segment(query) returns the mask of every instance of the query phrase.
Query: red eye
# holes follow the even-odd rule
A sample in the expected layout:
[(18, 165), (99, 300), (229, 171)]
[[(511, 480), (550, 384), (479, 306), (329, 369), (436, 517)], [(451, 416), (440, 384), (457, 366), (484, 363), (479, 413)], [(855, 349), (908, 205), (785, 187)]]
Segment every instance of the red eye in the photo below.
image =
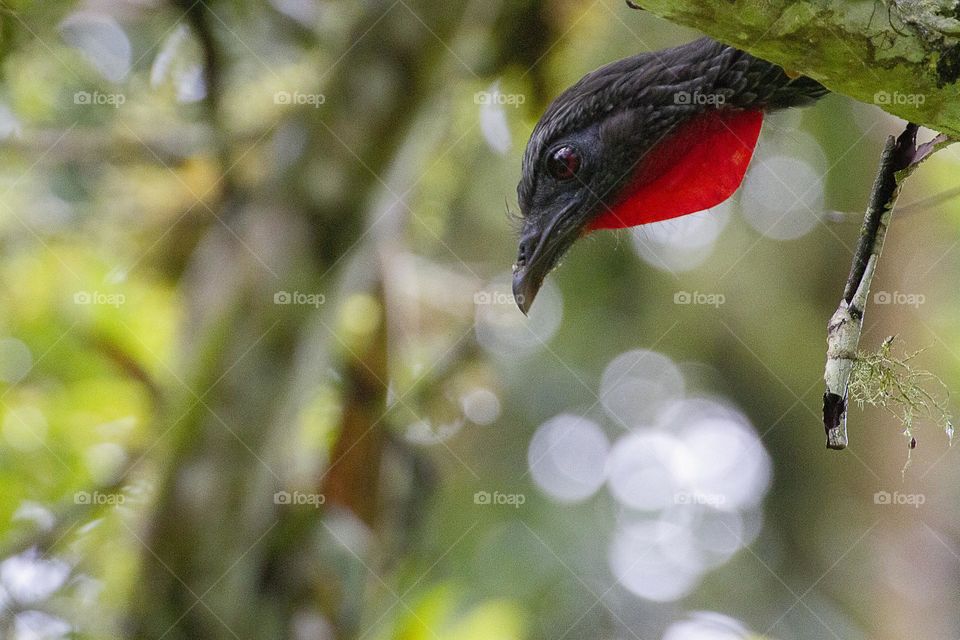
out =
[(563, 181), (572, 179), (576, 174), (580, 167), (581, 163), (579, 154), (570, 146), (563, 146), (553, 151), (548, 159), (548, 169), (550, 173), (555, 179)]

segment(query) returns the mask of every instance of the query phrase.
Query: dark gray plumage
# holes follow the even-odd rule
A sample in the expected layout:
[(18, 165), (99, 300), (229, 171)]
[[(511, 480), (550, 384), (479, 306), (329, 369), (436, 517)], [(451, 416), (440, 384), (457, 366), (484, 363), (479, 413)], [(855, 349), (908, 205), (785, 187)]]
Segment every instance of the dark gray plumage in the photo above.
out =
[(790, 78), (781, 67), (709, 38), (702, 38), (680, 46), (660, 51), (642, 53), (606, 65), (588, 74), (561, 94), (550, 104), (533, 131), (524, 155), (522, 176), (518, 189), (521, 211), (532, 193), (538, 173), (533, 169), (544, 153), (559, 136), (629, 110), (647, 140), (658, 140), (670, 130), (710, 105), (678, 104), (676, 98), (679, 93), (721, 95), (725, 99), (721, 108), (760, 109), (770, 111), (795, 106), (807, 106), (829, 92), (818, 82), (804, 76)]
[(514, 293), (521, 310), (527, 311), (546, 274), (589, 225), (592, 219), (616, 201), (642, 159), (659, 144), (670, 144), (670, 135), (692, 119), (710, 110), (767, 111), (810, 104), (828, 92), (822, 85), (807, 77), (790, 77), (782, 68), (706, 37), (684, 45), (662, 51), (643, 53), (612, 63), (590, 73), (557, 97), (549, 106), (532, 132), (523, 158), (518, 197), (523, 223), (514, 273)]

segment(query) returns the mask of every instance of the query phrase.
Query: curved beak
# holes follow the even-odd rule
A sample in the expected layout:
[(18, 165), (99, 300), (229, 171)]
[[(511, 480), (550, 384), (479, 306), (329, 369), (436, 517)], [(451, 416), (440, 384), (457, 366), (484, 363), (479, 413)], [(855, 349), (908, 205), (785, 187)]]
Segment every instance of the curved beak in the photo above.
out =
[(515, 301), (521, 311), (527, 315), (548, 273), (556, 266), (563, 255), (580, 235), (582, 226), (567, 215), (572, 206), (568, 206), (557, 213), (545, 225), (541, 225), (539, 220), (528, 219), (523, 228), (519, 244), (517, 260), (513, 268), (513, 279), (512, 288)]
[(515, 301), (518, 307), (524, 315), (527, 315), (538, 292), (542, 285), (543, 280), (542, 276), (537, 277), (525, 268), (515, 265), (512, 288)]

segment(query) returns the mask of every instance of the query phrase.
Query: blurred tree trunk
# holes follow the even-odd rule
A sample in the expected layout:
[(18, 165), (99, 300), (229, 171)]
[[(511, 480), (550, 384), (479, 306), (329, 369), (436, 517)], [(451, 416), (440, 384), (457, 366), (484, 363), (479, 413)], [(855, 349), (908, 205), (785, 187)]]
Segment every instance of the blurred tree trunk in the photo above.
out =
[[(230, 229), (214, 224), (198, 250), (185, 283), (191, 309), (179, 399), (160, 427), (171, 449), (148, 530), (140, 536), (145, 548), (140, 589), (130, 621), (132, 636), (148, 638), (292, 638), (291, 621), (301, 614), (317, 615), (322, 593), (338, 593), (330, 574), (297, 565), (312, 548), (319, 511), (274, 505), (274, 492), (282, 487), (283, 461), (273, 448), (293, 432), (289, 397), (301, 347), (313, 334), (312, 312), (332, 316), (336, 306), (331, 285), (357, 243), (367, 221), (364, 213), (427, 91), (428, 78), (460, 18), (465, 2), (416, 2), (391, 6), (372, 3), (352, 31), (350, 55), (328, 70), (325, 108), (309, 114), (310, 158), (320, 157), (342, 171), (338, 192), (324, 201), (309, 195), (317, 165), (306, 161), (270, 191), (252, 194), (228, 187), (218, 215)], [(344, 393), (358, 395), (347, 402), (344, 425), (354, 445), (341, 468), (351, 470), (341, 479), (334, 475), (333, 497), (372, 521), (374, 508), (367, 490), (376, 484), (381, 432), (369, 429), (385, 403), (385, 344), (377, 337), (364, 354), (346, 354)], [(221, 69), (209, 67), (216, 54), (219, 27), (205, 16), (202, 2), (193, 9), (201, 14), (191, 22), (207, 49), (209, 84), (216, 86)], [(330, 309), (274, 304), (274, 295), (281, 290), (326, 291)], [(210, 118), (217, 127), (217, 93), (210, 92)], [(221, 158), (237, 157), (245, 148), (223, 148)], [(368, 281), (368, 291), (377, 296), (376, 276)], [(378, 78), (395, 80), (367, 87)], [(360, 497), (363, 505), (349, 504)]]
[(893, 114), (954, 136), (960, 136), (960, 11), (955, 0), (887, 0), (871, 2), (852, 2), (848, 0), (736, 0), (725, 2), (704, 2), (700, 0), (637, 0), (634, 4), (671, 21), (696, 28), (713, 37), (783, 66), (787, 69), (813, 77), (832, 90), (878, 106)]
[[(181, 287), (187, 300), (186, 342), (171, 405), (158, 426), (167, 455), (146, 531), (133, 531), (143, 545), (140, 585), (128, 622), (131, 637), (185, 639), (316, 637), (321, 615), (339, 639), (359, 635), (370, 568), (360, 558), (343, 558), (345, 544), (326, 523), (332, 510), (351, 512), (360, 524), (383, 526), (378, 493), (382, 453), (387, 449), (387, 319), (377, 242), (403, 235), (406, 213), (382, 221), (377, 199), (397, 200), (387, 209), (404, 211), (406, 204), (386, 178), (425, 101), (450, 90), (444, 61), (462, 74), (466, 65), (453, 49), (458, 28), (490, 27), (492, 53), (485, 68), (466, 69), (477, 78), (516, 63), (529, 70), (535, 88), (543, 84), (537, 63), (554, 42), (554, 25), (545, 25), (543, 0), (496, 4), (463, 1), (409, 0), (399, 3), (365, 3), (343, 44), (344, 57), (332, 57), (329, 69), (318, 69), (325, 101), (322, 109), (306, 109), (294, 123), (307, 139), (305, 156), (252, 191), (233, 179), (230, 169), (250, 150), (251, 141), (226, 132), (221, 104), (229, 75), (228, 42), (237, 35), (219, 16), (232, 15), (226, 3), (208, 5), (175, 0), (187, 16), (204, 53), (208, 90), (205, 116), (213, 133), (224, 182), (216, 218), (194, 255)], [(282, 489), (305, 395), (321, 383), (335, 385), (341, 393), (340, 426), (327, 468), (314, 487), (328, 499), (323, 510), (275, 504), (275, 492)], [(343, 337), (345, 301), (362, 299), (364, 335)], [(323, 307), (275, 304), (275, 295), (283, 290), (325, 294)], [(421, 459), (405, 455), (414, 486), (432, 477)], [(399, 522), (403, 536), (390, 535), (402, 545), (417, 523)], [(415, 489), (409, 500), (423, 502), (426, 493)], [(517, 35), (522, 24), (536, 26)], [(326, 178), (325, 190), (313, 185)]]
[(378, 429), (386, 408), (387, 352), (387, 321), (382, 317), (385, 308), (382, 285), (377, 288), (381, 316), (364, 344), (359, 346), (360, 351), (352, 350), (345, 367), (344, 402), (340, 433), (331, 455), (331, 463), (319, 483), (327, 504), (348, 509), (369, 526), (375, 525), (378, 498), (379, 464), (384, 444), (383, 427)]

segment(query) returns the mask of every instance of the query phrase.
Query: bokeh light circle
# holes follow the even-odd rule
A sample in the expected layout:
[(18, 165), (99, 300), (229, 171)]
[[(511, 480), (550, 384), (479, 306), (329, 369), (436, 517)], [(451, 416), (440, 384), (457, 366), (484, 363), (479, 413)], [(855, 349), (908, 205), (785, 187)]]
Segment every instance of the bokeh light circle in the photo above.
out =
[(608, 559), (611, 570), (623, 587), (639, 597), (656, 602), (667, 602), (679, 599), (690, 593), (700, 581), (701, 573), (687, 561), (696, 551), (692, 537), (688, 530), (671, 523), (656, 521), (641, 521), (620, 528), (615, 534), (609, 550)]
[(501, 404), (497, 395), (489, 389), (482, 387), (475, 387), (462, 395), (460, 399), (461, 409), (465, 417), (471, 422), (478, 425), (490, 425), (498, 419), (501, 411)]
[(782, 155), (776, 155), (755, 161), (744, 183), (742, 192), (741, 211), (744, 218), (753, 228), (766, 237), (777, 240), (789, 240), (798, 238), (808, 233), (816, 226), (824, 208), (824, 187), (822, 179), (809, 163), (793, 157)]
[(672, 624), (665, 632), (662, 640), (743, 640), (754, 637), (744, 625), (737, 620), (728, 616), (712, 612), (694, 612), (689, 619)]
[(679, 272), (692, 270), (702, 265), (711, 255), (717, 240), (731, 218), (731, 205), (729, 201), (705, 211), (636, 227), (631, 230), (634, 247), (639, 257), (652, 267), (666, 272)]
[(506, 274), (494, 280), (474, 295), (475, 309), (475, 331), (478, 342), (487, 353), (506, 359), (512, 359), (539, 351), (553, 336), (561, 324), (563, 313), (562, 298), (556, 286), (548, 280), (544, 283), (530, 312), (529, 317), (524, 316), (517, 307), (512, 296), (512, 276)]
[(571, 414), (561, 414), (545, 422), (538, 428), (531, 441), (528, 450), (528, 465), (534, 481), (543, 492), (559, 502), (576, 502), (584, 500), (593, 495), (604, 484), (609, 446), (608, 439), (598, 424), (588, 419)]
[(671, 434), (663, 432), (645, 431), (625, 436), (618, 440), (612, 448), (607, 469), (609, 489), (618, 502), (633, 509), (644, 510), (659, 510), (667, 508), (675, 503), (675, 497), (681, 486), (679, 478), (683, 473), (683, 469), (691, 463), (682, 443)]
[(613, 359), (606, 368), (602, 376), (599, 395), (605, 411), (620, 425), (629, 428), (643, 424), (652, 424), (663, 409), (672, 401), (681, 397), (684, 391), (684, 381), (682, 373), (670, 358), (658, 352), (639, 349), (626, 352)]

